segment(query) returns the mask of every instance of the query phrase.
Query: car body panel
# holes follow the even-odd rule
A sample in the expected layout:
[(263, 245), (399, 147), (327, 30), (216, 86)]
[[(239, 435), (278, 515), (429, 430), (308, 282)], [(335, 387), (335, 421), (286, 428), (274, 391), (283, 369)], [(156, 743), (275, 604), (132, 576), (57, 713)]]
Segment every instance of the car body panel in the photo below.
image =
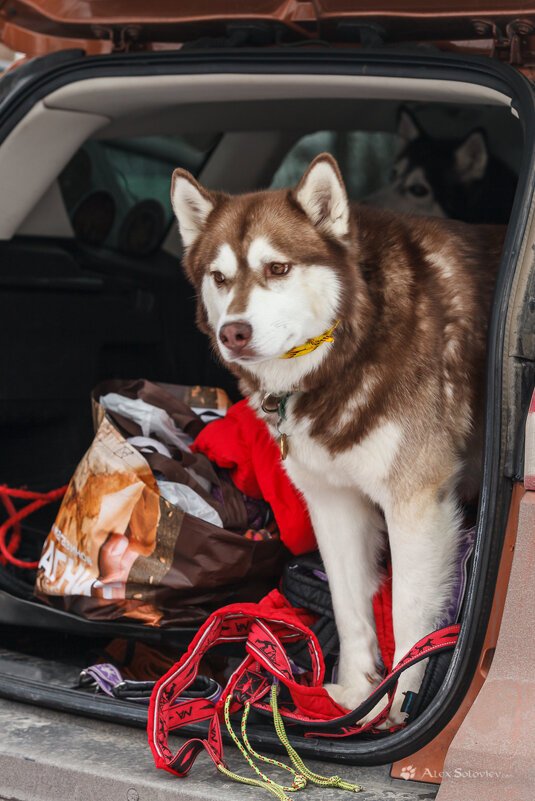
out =
[(459, 708), (452, 719), (433, 740), (421, 749), (408, 757), (393, 763), (391, 775), (400, 778), (410, 778), (415, 781), (428, 782), (441, 784), (444, 774), (444, 764), (452, 741), (464, 723), (470, 710), (484, 683), (494, 656), (499, 634), (518, 532), (520, 508), (524, 501), (526, 491), (522, 483), (518, 482), (514, 486), (498, 575), (492, 609), (484, 642), (477, 667), (471, 684)]
[(248, 0), (247, 5), (237, 0), (222, 5), (216, 0), (190, 0), (177, 4), (169, 0), (162, 0), (149, 4), (142, 1), (104, 0), (14, 0), (0, 8), (0, 39), (14, 50), (35, 56), (62, 49), (80, 48), (90, 55), (114, 51), (163, 49), (206, 38), (226, 39), (237, 45), (250, 40), (258, 45), (272, 45), (282, 41), (309, 40), (324, 40), (341, 45), (365, 46), (395, 42), (432, 42), (444, 49), (468, 52), (485, 52), (519, 65), (529, 61), (529, 54), (535, 51), (535, 5), (534, 1), (515, 3), (502, 0), (487, 0), (484, 5), (474, 0), (433, 3), (431, 7), (422, 0), (384, 0), (380, 3), (346, 0)]
[(533, 670), (535, 659), (535, 640), (533, 636), (533, 622), (535, 615), (535, 584), (533, 580), (533, 566), (535, 558), (535, 492), (527, 491), (520, 502), (518, 530), (509, 586), (495, 653), (483, 686), (449, 748), (444, 767), (441, 788), (438, 795), (439, 801), (473, 801), (477, 799), (496, 801), (503, 799), (526, 799), (533, 796), (533, 766), (535, 758), (534, 738), (530, 736), (531, 722), (535, 712), (535, 680)]

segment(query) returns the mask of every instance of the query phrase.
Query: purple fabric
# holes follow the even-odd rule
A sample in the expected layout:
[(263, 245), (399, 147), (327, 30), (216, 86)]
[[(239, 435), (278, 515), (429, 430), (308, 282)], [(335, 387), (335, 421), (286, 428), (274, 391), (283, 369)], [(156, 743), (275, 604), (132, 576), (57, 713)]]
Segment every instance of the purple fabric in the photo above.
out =
[(459, 547), (457, 565), (457, 571), (450, 595), (445, 608), (444, 613), (437, 625), (437, 629), (446, 627), (457, 622), (466, 588), (467, 580), (468, 562), (474, 547), (476, 529), (474, 525), (472, 528), (461, 530), (459, 540)]
[(215, 703), (218, 701), (221, 696), (223, 692), (223, 689), (218, 683), (216, 691), (215, 689), (211, 696), (207, 696), (207, 698)]
[[(95, 685), (95, 692), (100, 691), (113, 698), (119, 697), (114, 690), (120, 685), (126, 685), (126, 689), (135, 690), (140, 687), (144, 694), (140, 695), (124, 693), (120, 696), (123, 700), (133, 701), (140, 704), (149, 705), (150, 701), (150, 690), (154, 683), (131, 680), (125, 681), (120, 672), (113, 664), (107, 663), (93, 665), (83, 670), (80, 675), (80, 686)], [(217, 702), (223, 691), (221, 686), (214, 681), (215, 688), (211, 695), (206, 696), (207, 700)]]
[(92, 679), (101, 691), (114, 698), (114, 694), (111, 689), (123, 681), (121, 674), (115, 666), (109, 663), (103, 663), (91, 666), (83, 670), (80, 676), (82, 681), (86, 678)]

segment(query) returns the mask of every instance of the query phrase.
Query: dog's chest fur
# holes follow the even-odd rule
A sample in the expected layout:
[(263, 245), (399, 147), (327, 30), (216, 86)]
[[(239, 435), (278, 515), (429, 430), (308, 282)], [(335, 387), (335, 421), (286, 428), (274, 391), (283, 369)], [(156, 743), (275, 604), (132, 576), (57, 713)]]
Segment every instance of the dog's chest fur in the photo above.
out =
[(358, 488), (375, 503), (384, 508), (389, 496), (389, 479), (402, 443), (403, 430), (401, 425), (392, 421), (382, 420), (359, 441), (353, 443), (341, 453), (332, 453), (325, 446), (322, 441), (312, 434), (313, 422), (309, 417), (296, 418), (294, 411), (295, 401), (290, 397), (286, 409), (286, 419), (279, 424), (279, 432), (273, 420), (267, 421), (274, 437), (278, 439), (283, 432), (288, 438), (288, 455), (286, 461), (287, 470), (298, 486), (300, 482), (300, 476), (305, 470), (311, 480), (320, 486), (327, 484), (337, 487), (349, 487)]

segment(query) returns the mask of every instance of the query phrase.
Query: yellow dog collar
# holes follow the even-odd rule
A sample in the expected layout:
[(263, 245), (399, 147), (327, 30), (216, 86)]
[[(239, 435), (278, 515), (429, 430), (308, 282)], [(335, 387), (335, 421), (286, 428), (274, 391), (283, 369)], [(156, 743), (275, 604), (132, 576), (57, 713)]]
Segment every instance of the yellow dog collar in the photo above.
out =
[(313, 351), (325, 342), (334, 342), (333, 332), (340, 322), (339, 319), (331, 328), (319, 336), (310, 338), (302, 345), (292, 348), (279, 358), (284, 359), (293, 358), (307, 354)]

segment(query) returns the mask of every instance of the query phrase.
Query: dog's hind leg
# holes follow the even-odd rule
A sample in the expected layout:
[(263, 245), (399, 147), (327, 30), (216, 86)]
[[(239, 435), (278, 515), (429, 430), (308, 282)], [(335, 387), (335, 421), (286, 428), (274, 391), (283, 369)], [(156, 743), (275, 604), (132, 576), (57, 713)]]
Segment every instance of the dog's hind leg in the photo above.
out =
[[(395, 641), (396, 645), (394, 663), (398, 662), (416, 642), (437, 628), (450, 596), (458, 549), (458, 535), (460, 528), (460, 516), (458, 504), (452, 491), (445, 493), (445, 497), (440, 497), (442, 493), (435, 487), (412, 495), (409, 500), (394, 502), (386, 512), (392, 561), (393, 587), (393, 620)], [(406, 691), (418, 692), (427, 661), (425, 660), (410, 668), (401, 675), (393, 702), (389, 719), (391, 725), (402, 722), (406, 716), (401, 711)]]
[(333, 487), (321, 480), (303, 481), (303, 475), (292, 477), (305, 497), (328, 578), (340, 643), (340, 654), (337, 684), (327, 685), (327, 690), (338, 703), (350, 709), (355, 708), (368, 696), (378, 682), (377, 665), (378, 650), (372, 603), (372, 599), (379, 585), (378, 557), (384, 538), (384, 521), (374, 506), (355, 489)]

